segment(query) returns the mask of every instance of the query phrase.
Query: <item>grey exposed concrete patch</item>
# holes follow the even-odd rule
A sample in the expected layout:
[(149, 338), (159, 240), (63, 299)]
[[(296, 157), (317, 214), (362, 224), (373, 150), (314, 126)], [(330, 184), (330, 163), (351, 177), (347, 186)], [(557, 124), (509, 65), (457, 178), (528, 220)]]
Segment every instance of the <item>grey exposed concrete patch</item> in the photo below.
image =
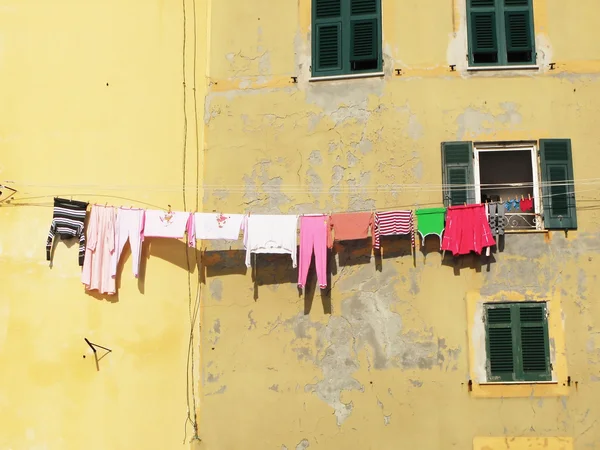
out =
[(253, 311), (251, 309), (248, 313), (249, 324), (248, 329), (249, 330), (255, 329), (257, 328), (257, 324), (255, 320), (253, 319), (252, 314)]
[(211, 330), (210, 329), (210, 334), (211, 336), (209, 340), (212, 342), (212, 345), (216, 345), (218, 342), (220, 338), (220, 319), (216, 319), (213, 324), (213, 326)]
[(317, 173), (311, 168), (309, 168), (306, 173), (307, 181), (308, 186), (310, 194), (314, 196), (319, 196), (322, 191), (323, 187), (323, 183), (321, 179)]
[(322, 164), (323, 161), (320, 150), (315, 150), (310, 153), (308, 160), (310, 165), (317, 166)]
[(304, 439), (298, 443), (296, 447), (296, 450), (306, 450), (310, 445), (309, 441), (306, 439)]
[(220, 395), (225, 393), (227, 388), (227, 386), (226, 385), (222, 385), (217, 391), (211, 393), (207, 393), (206, 396), (216, 395)]
[(346, 155), (346, 156), (348, 167), (352, 167), (356, 165), (358, 162), (359, 161), (357, 157), (351, 153), (349, 151)]
[(373, 142), (368, 139), (364, 138), (360, 141), (360, 142), (358, 146), (359, 149), (362, 154), (366, 154), (371, 152), (373, 148)]
[(415, 380), (411, 379), (409, 380), (414, 387), (416, 387), (420, 388), (423, 384), (423, 382), (419, 380)]
[(273, 384), (273, 385), (269, 387), (269, 389), (275, 392), (279, 392), (279, 385), (277, 384)]
[(212, 279), (210, 282), (209, 288), (210, 290), (211, 298), (217, 301), (221, 301), (222, 297), (222, 288), (223, 290), (222, 281), (219, 279)]
[(379, 97), (383, 95), (385, 86), (385, 80), (376, 78), (330, 81), (326, 83), (306, 83), (306, 99), (308, 103), (317, 105), (323, 111), (325, 115), (330, 117), (336, 125), (350, 119), (355, 119), (362, 123), (366, 122), (370, 114), (367, 108), (368, 100), (370, 96), (374, 95)]
[(209, 373), (207, 377), (207, 382), (210, 383), (214, 383), (218, 381), (220, 377), (219, 375), (214, 375), (216, 374)]
[[(244, 175), (245, 191), (243, 197), (244, 201), (242, 205), (247, 209), (251, 208), (253, 212), (260, 213), (280, 213), (283, 205), (290, 202), (290, 198), (282, 193), (281, 187), (283, 182), (282, 177), (269, 177), (269, 171), (273, 162), (270, 160), (261, 160), (253, 166), (253, 169), (250, 175)], [(285, 162), (283, 161), (277, 164), (284, 166)]]
[(465, 109), (463, 113), (459, 115), (456, 121), (458, 128), (456, 136), (458, 141), (470, 137), (490, 133), (498, 128), (497, 121), (501, 124), (511, 126), (520, 124), (522, 120), (522, 115), (517, 111), (518, 106), (514, 103), (507, 102), (499, 104), (504, 110), (504, 112), (495, 116), (492, 114), (482, 109), (470, 107)]
[[(411, 297), (399, 298), (397, 292), (407, 292), (403, 289), (396, 289), (401, 282), (394, 266), (387, 264), (381, 273), (374, 272), (369, 265), (348, 269), (345, 276), (339, 275), (337, 291), (345, 293), (341, 303), (341, 316), (332, 316), (326, 325), (310, 321), (310, 317), (300, 314), (284, 322), (287, 328), (293, 329), (295, 336), (291, 344), (307, 343), (296, 346), (295, 351), (305, 359), (313, 361), (322, 371), (322, 379), (305, 386), (305, 391), (313, 393), (332, 407), (339, 427), (352, 413), (354, 404), (341, 402), (342, 391), (365, 391), (360, 382), (353, 377), (359, 368), (358, 354), (366, 350), (369, 368), (381, 369), (394, 368), (420, 368), (425, 370), (448, 367), (448, 360), (455, 360), (460, 349), (450, 349), (442, 339), (438, 339), (428, 329), (421, 332), (404, 329), (401, 315), (393, 311), (395, 302), (410, 301)], [(316, 355), (311, 354), (311, 329), (316, 333)]]

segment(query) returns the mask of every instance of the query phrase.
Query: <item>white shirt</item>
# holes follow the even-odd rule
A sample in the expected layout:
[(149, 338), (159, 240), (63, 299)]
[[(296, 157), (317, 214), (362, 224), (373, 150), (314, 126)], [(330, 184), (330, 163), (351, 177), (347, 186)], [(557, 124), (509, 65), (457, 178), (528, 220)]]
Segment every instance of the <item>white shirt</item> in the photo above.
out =
[(147, 210), (145, 214), (145, 220), (143, 234), (144, 237), (160, 237), (180, 239), (184, 237), (190, 215), (190, 213), (182, 212), (167, 212), (159, 210)]
[(202, 213), (196, 213), (194, 217), (195, 225), (195, 239), (204, 240), (220, 239), (231, 240), (235, 240), (239, 239), (240, 230), (245, 216), (241, 214)]
[(293, 268), (297, 267), (297, 227), (298, 215), (250, 215), (246, 217), (243, 225), (244, 231), (244, 243), (246, 250), (246, 266), (251, 268), (251, 253), (261, 253), (290, 254), (293, 262)]

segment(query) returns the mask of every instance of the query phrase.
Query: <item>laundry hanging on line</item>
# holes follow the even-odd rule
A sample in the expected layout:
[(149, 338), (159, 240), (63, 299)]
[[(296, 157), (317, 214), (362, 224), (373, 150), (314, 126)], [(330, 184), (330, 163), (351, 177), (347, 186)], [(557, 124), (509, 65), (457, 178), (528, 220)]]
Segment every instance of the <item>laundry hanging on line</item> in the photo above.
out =
[(442, 238), (445, 226), (446, 208), (427, 208), (425, 209), (419, 209), (415, 212), (417, 219), (417, 228), (421, 238), (421, 247), (423, 247), (427, 236), (434, 235), (439, 238), (440, 249), (442, 245)]
[(53, 216), (46, 244), (46, 257), (47, 261), (52, 261), (52, 250), (55, 236), (68, 239), (75, 238), (79, 238), (79, 252), (78, 261), (80, 266), (83, 266), (84, 260), (86, 240), (84, 229), (86, 214), (88, 203), (58, 198), (54, 198)]
[(379, 249), (380, 247), (380, 236), (405, 235), (410, 235), (411, 239), (411, 246), (413, 249), (415, 245), (414, 228), (414, 218), (412, 210), (398, 210), (396, 211), (377, 212), (375, 215), (374, 230), (374, 248)]
[(483, 204), (473, 204), (475, 205), (456, 206), (452, 206), (448, 208), (446, 220), (446, 227), (444, 231), (442, 242), (442, 250), (452, 252), (454, 256), (468, 254), (472, 251), (480, 255), (484, 248), (496, 245), (485, 213), (485, 209)]

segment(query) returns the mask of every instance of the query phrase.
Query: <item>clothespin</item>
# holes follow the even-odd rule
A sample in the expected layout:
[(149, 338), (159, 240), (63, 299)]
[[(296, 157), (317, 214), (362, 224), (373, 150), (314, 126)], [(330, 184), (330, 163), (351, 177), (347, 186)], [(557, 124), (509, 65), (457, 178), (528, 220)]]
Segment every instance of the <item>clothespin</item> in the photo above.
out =
[(528, 199), (531, 200), (531, 196), (532, 195), (528, 194)]
[(503, 200), (501, 196), (500, 198), (500, 202), (503, 203)]
[(467, 206), (467, 204), (468, 203), (464, 202), (464, 206)]
[(170, 203), (168, 206), (168, 213), (170, 214), (172, 211)]
[(524, 200), (524, 196), (522, 194), (521, 196), (521, 200)]

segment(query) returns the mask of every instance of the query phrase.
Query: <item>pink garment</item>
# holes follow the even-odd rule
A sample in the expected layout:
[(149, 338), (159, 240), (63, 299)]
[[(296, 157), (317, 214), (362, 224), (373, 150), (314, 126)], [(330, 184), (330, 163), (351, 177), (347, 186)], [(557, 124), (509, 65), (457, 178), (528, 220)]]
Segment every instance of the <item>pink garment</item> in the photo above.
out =
[(327, 288), (327, 247), (329, 223), (327, 216), (323, 215), (321, 216), (302, 216), (300, 223), (300, 235), (299, 272), (298, 285), (303, 288), (306, 283), (309, 268), (312, 260), (313, 250), (315, 255), (315, 263), (318, 282), (321, 289)]
[(111, 270), (111, 275), (116, 278), (118, 264), (124, 248), (128, 240), (130, 245), (132, 256), (132, 269), (134, 277), (138, 278), (141, 258), (145, 212), (143, 209), (134, 209), (120, 208), (117, 213), (116, 230), (116, 251), (114, 252)]
[(442, 250), (449, 250), (455, 255), (460, 255), (467, 254), (474, 250), (477, 254), (481, 254), (483, 248), (495, 245), (495, 241), (492, 234), (485, 212), (485, 205), (481, 204), (458, 206), (449, 207), (446, 218), (446, 227), (443, 235), (442, 246)]
[(96, 290), (102, 294), (116, 294), (116, 285), (115, 280), (112, 276), (112, 261), (115, 248), (115, 235), (116, 211), (114, 207), (109, 207), (94, 205), (91, 210), (90, 218), (87, 230), (87, 242), (81, 280), (87, 291)]

